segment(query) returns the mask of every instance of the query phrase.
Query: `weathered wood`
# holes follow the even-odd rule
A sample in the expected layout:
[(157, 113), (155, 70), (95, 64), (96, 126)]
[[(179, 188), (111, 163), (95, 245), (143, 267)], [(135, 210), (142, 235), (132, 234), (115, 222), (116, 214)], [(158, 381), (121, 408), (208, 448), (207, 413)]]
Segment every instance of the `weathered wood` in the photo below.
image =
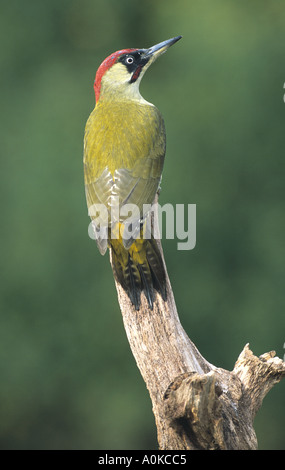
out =
[(257, 449), (257, 441), (253, 425), (254, 417), (268, 391), (285, 376), (285, 363), (272, 352), (264, 354), (257, 359), (246, 345), (231, 372), (214, 366), (203, 357), (184, 331), (179, 319), (171, 286), (167, 275), (167, 303), (158, 294), (153, 309), (149, 309), (145, 298), (142, 294), (140, 311), (136, 311), (122, 287), (116, 281), (116, 286), (125, 329), (135, 360), (148, 389), (152, 402), (157, 429), (159, 448), (170, 450), (219, 449), (223, 450), (236, 449)]

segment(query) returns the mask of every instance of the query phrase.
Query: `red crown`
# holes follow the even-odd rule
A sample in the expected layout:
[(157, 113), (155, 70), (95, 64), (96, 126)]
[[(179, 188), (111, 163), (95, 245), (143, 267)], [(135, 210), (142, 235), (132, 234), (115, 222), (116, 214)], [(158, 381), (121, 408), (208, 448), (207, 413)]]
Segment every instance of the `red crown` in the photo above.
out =
[(137, 50), (138, 49), (124, 49), (115, 52), (108, 56), (101, 64), (98, 69), (96, 73), (94, 84), (94, 89), (95, 91), (96, 103), (99, 99), (101, 86), (101, 82), (102, 78), (107, 70), (109, 70), (116, 62), (121, 55)]

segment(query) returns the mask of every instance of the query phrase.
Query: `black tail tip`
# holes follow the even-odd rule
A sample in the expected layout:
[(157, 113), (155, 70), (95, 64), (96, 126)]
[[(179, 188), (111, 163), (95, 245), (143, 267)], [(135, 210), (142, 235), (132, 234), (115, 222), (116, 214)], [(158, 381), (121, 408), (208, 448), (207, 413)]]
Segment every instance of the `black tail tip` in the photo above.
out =
[[(166, 303), (167, 299), (167, 295), (166, 288), (161, 291), (163, 292), (154, 290), (151, 296), (149, 292), (145, 292), (143, 288), (141, 292), (143, 292), (146, 299), (148, 303), (148, 306), (151, 311), (153, 311), (154, 305), (158, 294)], [(141, 307), (141, 293), (139, 293), (139, 295), (134, 296), (133, 293), (127, 292), (128, 295), (136, 311), (139, 311)]]

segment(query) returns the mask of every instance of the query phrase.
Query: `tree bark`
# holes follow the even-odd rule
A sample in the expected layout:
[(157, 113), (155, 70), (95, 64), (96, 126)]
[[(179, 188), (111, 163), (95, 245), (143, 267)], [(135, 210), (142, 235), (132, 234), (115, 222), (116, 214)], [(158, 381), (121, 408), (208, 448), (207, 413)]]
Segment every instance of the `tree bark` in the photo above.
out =
[(141, 308), (137, 312), (120, 284), (115, 280), (121, 310), (125, 329), (132, 352), (150, 395), (157, 428), (159, 448), (165, 450), (228, 450), (257, 449), (257, 440), (253, 425), (254, 417), (268, 391), (285, 376), (285, 363), (275, 355), (274, 351), (264, 354), (258, 358), (252, 352), (247, 344), (241, 353), (232, 372), (211, 365), (201, 354), (185, 332), (179, 319), (169, 279), (167, 274), (167, 302), (157, 295), (153, 310), (150, 310), (143, 294), (141, 298)]

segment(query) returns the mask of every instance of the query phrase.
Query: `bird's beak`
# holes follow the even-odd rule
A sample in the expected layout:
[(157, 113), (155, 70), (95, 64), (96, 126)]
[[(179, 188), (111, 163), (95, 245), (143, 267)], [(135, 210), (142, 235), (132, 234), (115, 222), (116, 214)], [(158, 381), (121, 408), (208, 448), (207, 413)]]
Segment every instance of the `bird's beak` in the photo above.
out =
[(182, 38), (181, 34), (180, 36), (175, 37), (162, 42), (155, 45), (148, 49), (144, 50), (144, 58), (148, 59), (152, 58), (152, 62), (158, 57), (162, 54), (167, 51), (167, 49), (175, 43)]

